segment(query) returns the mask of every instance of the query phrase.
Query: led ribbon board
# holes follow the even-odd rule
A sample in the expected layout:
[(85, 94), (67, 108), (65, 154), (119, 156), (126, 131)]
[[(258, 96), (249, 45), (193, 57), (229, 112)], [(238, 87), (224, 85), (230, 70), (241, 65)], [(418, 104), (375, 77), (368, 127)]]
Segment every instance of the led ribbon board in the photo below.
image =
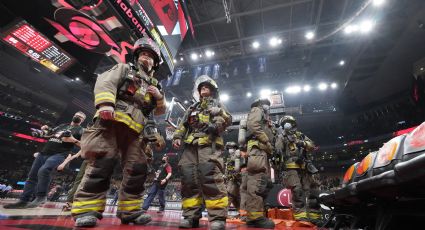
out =
[(52, 71), (56, 73), (62, 72), (74, 63), (75, 59), (39, 32), (29, 24), (25, 21), (21, 21), (2, 33), (1, 34), (2, 39), (25, 55), (29, 57), (35, 61), (43, 65)]
[(134, 30), (133, 31), (137, 33), (139, 37), (145, 36), (147, 35), (157, 42), (159, 46), (164, 59), (167, 64), (172, 74), (174, 70), (173, 56), (168, 47), (164, 39), (156, 28), (152, 21), (144, 9), (137, 1), (115, 0), (109, 0), (109, 2), (120, 15), (126, 20), (127, 24), (131, 26)]

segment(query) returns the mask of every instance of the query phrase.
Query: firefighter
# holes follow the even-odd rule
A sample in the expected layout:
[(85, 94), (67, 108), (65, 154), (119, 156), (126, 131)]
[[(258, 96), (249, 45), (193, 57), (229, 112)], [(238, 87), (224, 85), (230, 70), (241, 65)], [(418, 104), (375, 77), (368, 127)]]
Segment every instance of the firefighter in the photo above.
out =
[(266, 99), (258, 99), (251, 105), (251, 109), (247, 119), (247, 145), (248, 157), (247, 170), (248, 174), (247, 179), (247, 200), (246, 207), (248, 215), (247, 224), (249, 227), (264, 228), (274, 228), (274, 222), (265, 216), (264, 207), (264, 200), (267, 196), (272, 186), (271, 182), (269, 158), (273, 151), (272, 144), (274, 140), (274, 135), (269, 116), (270, 101)]
[(199, 226), (199, 220), (201, 217), (201, 207), (204, 202), (208, 212), (210, 224), (210, 229), (224, 229), (227, 214), (228, 200), (227, 193), (223, 177), (224, 167), (222, 153), (224, 145), (223, 143), (222, 134), (231, 123), (231, 117), (228, 111), (219, 100), (219, 91), (216, 82), (207, 76), (205, 75), (199, 77), (195, 83), (194, 92), (195, 103), (186, 111), (181, 123), (174, 133), (173, 140), (173, 147), (178, 148), (184, 143), (184, 149), (178, 164), (182, 175), (182, 194), (183, 218), (179, 226), (181, 228), (195, 228)]
[(154, 74), (158, 69), (161, 62), (159, 47), (150, 38), (141, 38), (135, 42), (133, 53), (134, 63), (118, 64), (98, 77), (94, 89), (95, 105), (97, 109), (93, 126), (85, 131), (82, 143), (82, 156), (88, 160), (87, 169), (75, 195), (71, 212), (75, 220), (75, 227), (92, 227), (96, 225), (97, 220), (102, 218), (102, 213), (105, 209), (106, 193), (110, 185), (110, 179), (116, 162), (121, 159), (123, 178), (118, 200), (117, 215), (123, 224), (133, 223), (138, 224), (145, 224), (151, 221), (151, 217), (141, 209), (143, 186), (147, 173), (147, 158), (144, 151), (148, 141), (160, 140), (158, 133), (154, 134), (150, 133), (151, 127), (147, 127), (152, 116), (165, 113), (165, 98), (160, 86)]
[(229, 154), (226, 160), (225, 165), (226, 166), (225, 175), (227, 187), (227, 190), (229, 198), (229, 206), (231, 202), (237, 210), (240, 210), (241, 196), (240, 190), (241, 182), (241, 157), (240, 152), (236, 143), (234, 142), (226, 142), (226, 148)]
[(321, 216), (319, 211), (320, 207), (318, 203), (318, 194), (319, 194), (317, 181), (313, 178), (313, 174), (317, 173), (318, 171), (308, 158), (307, 153), (312, 151), (314, 148), (314, 143), (304, 134), (297, 130), (297, 123), (294, 117), (286, 115), (280, 119), (279, 123), (281, 127), (281, 132), (276, 140), (276, 148), (281, 150), (284, 155), (284, 169), (283, 182), (286, 188), (291, 189), (292, 195), (292, 202), (294, 213), (294, 218), (297, 220), (309, 221), (313, 223), (320, 223)]

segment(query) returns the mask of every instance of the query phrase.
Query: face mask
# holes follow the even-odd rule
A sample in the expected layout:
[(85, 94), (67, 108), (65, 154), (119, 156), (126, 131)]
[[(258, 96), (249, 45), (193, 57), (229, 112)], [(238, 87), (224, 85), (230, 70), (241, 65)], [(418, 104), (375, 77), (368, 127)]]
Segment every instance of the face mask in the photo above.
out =
[(76, 116), (74, 118), (73, 116), (72, 122), (76, 123), (80, 123), (81, 122), (81, 118)]
[(235, 149), (229, 149), (229, 153), (232, 154), (235, 152)]
[(167, 161), (164, 159), (162, 159), (162, 163), (165, 163)]
[(293, 126), (289, 123), (285, 123), (284, 126), (285, 131), (286, 130), (290, 130), (292, 127)]
[(262, 106), (263, 110), (265, 110), (267, 113), (269, 111), (270, 107), (269, 105), (264, 105)]

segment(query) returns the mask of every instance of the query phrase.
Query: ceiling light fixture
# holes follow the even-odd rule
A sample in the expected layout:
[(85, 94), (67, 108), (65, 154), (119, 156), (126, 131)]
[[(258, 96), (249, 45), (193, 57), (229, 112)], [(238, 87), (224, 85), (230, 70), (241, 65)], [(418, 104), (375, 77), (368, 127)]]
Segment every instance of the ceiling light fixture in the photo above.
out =
[(191, 55), (191, 59), (195, 61), (198, 59), (198, 55), (196, 53), (192, 53)]
[(220, 96), (220, 100), (224, 102), (228, 101), (229, 99), (230, 98), (228, 94), (221, 94)]
[(363, 33), (367, 33), (371, 32), (375, 25), (375, 22), (371, 20), (367, 20), (363, 21), (360, 25), (360, 32)]
[(305, 38), (309, 40), (311, 40), (315, 37), (315, 33), (311, 31), (309, 31), (305, 34)]
[(261, 99), (265, 99), (269, 97), (271, 94), (271, 90), (269, 89), (264, 89), (260, 91), (260, 97)]
[(318, 85), (318, 89), (322, 91), (326, 90), (328, 87), (329, 86), (325, 83), (321, 83)]
[[(277, 37), (272, 37), (269, 41), (269, 45), (273, 47), (275, 47), (276, 46), (281, 43), (281, 40), (280, 39), (276, 38)], [(279, 44), (279, 40), (280, 40), (280, 42)]]
[(213, 56), (214, 56), (215, 53), (214, 52), (210, 50), (206, 50), (205, 55), (207, 55), (205, 56), (209, 58)]

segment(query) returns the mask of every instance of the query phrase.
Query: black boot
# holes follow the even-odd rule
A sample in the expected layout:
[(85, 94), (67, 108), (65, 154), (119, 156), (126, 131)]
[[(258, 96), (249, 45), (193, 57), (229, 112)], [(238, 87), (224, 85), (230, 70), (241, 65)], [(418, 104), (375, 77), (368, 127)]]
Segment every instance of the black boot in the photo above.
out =
[(274, 222), (270, 219), (263, 217), (260, 218), (255, 220), (250, 220), (246, 222), (248, 227), (261, 228), (273, 229), (275, 226)]
[(226, 222), (225, 220), (215, 220), (211, 222), (210, 223), (209, 230), (225, 230)]
[(22, 209), (26, 208), (26, 206), (30, 203), (25, 201), (20, 200), (19, 201), (15, 203), (9, 204), (3, 206), (4, 209)]
[(75, 222), (75, 227), (92, 227), (96, 226), (98, 218), (94, 216), (88, 215), (87, 216), (83, 216), (76, 219)]
[(198, 228), (199, 226), (199, 219), (183, 219), (180, 221), (179, 228)]
[(36, 197), (32, 202), (28, 204), (26, 208), (35, 208), (39, 206), (44, 204), (47, 200), (47, 197)]
[(143, 210), (138, 212), (137, 212), (130, 215), (129, 216), (121, 217), (121, 223), (123, 224), (127, 224), (132, 223), (136, 225), (144, 225), (148, 223), (152, 220), (150, 215), (146, 213), (147, 212)]

